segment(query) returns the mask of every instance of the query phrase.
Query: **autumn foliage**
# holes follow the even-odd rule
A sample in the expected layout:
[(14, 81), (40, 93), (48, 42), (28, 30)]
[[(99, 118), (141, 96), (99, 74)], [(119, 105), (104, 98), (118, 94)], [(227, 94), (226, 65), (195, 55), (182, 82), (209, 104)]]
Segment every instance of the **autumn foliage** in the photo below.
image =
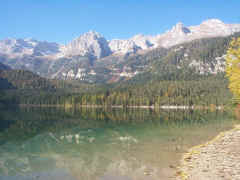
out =
[(234, 96), (234, 100), (238, 103), (240, 102), (240, 37), (238, 38), (234, 38), (231, 42), (229, 48), (227, 52), (226, 61), (226, 76), (228, 77), (229, 81), (229, 88), (232, 92)]

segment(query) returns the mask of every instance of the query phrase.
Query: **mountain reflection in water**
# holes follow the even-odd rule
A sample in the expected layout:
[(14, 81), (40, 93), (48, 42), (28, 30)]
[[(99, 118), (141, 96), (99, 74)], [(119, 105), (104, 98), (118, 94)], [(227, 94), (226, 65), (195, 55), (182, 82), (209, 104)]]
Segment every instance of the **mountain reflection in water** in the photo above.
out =
[(182, 153), (186, 152), (189, 147), (205, 141), (213, 137), (219, 132), (223, 130), (228, 129), (236, 122), (230, 112), (218, 111), (211, 112), (205, 111), (190, 111), (186, 110), (176, 111), (162, 111), (143, 109), (77, 109), (43, 108), (21, 108), (19, 109), (11, 109), (1, 110), (0, 115), (0, 179), (7, 180), (28, 180), (32, 179), (45, 180), (51, 179), (66, 180), (136, 180), (147, 179), (151, 180), (160, 179), (169, 179), (174, 176), (175, 170)]

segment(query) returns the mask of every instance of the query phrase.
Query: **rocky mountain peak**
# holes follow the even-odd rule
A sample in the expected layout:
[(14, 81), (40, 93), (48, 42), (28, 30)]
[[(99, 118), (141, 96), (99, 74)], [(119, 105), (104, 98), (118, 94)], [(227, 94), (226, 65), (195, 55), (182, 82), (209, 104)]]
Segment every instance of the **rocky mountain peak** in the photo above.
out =
[(83, 34), (79, 37), (76, 39), (82, 38), (95, 39), (96, 40), (100, 38), (104, 38), (101, 34), (95, 31), (91, 30)]
[(238, 29), (240, 26), (238, 25), (230, 24), (226, 24), (220, 20), (218, 19), (209, 19), (205, 21), (204, 21), (198, 26), (192, 27), (194, 31), (199, 34), (203, 34), (204, 32), (208, 35), (213, 37), (214, 36), (226, 36), (234, 33), (239, 31), (239, 29)]
[(170, 32), (173, 33), (177, 34), (178, 35), (183, 35), (187, 34), (191, 32), (189, 28), (188, 30), (187, 26), (186, 28), (183, 23), (180, 22), (178, 23), (172, 28)]
[(100, 34), (96, 32), (92, 31), (90, 31), (82, 35), (75, 39), (64, 47), (64, 53), (65, 55), (76, 56), (78, 55), (83, 56), (88, 56), (95, 59), (95, 58), (98, 59), (107, 56), (111, 54), (111, 51), (108, 45), (108, 43), (106, 39)]
[(134, 36), (130, 39), (136, 44), (136, 45), (142, 49), (147, 49), (155, 45), (154, 44), (154, 43), (150, 41), (152, 40), (151, 36), (146, 36), (142, 34), (138, 34)]

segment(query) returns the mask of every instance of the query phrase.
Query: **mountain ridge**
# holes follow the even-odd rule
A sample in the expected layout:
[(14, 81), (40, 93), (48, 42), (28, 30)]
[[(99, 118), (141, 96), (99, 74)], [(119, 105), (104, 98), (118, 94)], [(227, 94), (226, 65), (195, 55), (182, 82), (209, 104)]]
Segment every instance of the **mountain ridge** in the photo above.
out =
[[(6, 46), (0, 46), (0, 49), (6, 49), (10, 52), (17, 52), (20, 56), (2, 54), (0, 50), (0, 62), (8, 66), (12, 69), (18, 69), (31, 71), (40, 76), (51, 79), (75, 80), (87, 83), (113, 83), (128, 80), (137, 77), (152, 77), (159, 73), (164, 76), (170, 76), (171, 73), (165, 71), (175, 71), (193, 69), (195, 73), (204, 75), (209, 74), (216, 74), (224, 71), (225, 63), (224, 57), (229, 43), (233, 37), (238, 37), (240, 33), (231, 34), (239, 29), (240, 25), (231, 25), (231, 28), (225, 28), (229, 26), (218, 20), (209, 20), (198, 26), (186, 27), (180, 22), (170, 30), (154, 39), (150, 36), (136, 35), (128, 40), (118, 40), (107, 41), (101, 34), (92, 31), (83, 35), (69, 43), (69, 47), (61, 46), (55, 43), (41, 42), (32, 39), (18, 40), (5, 40)], [(207, 34), (207, 38), (199, 38), (203, 37), (197, 33), (202, 26), (210, 28), (205, 28), (203, 34)], [(211, 26), (216, 26), (218, 30), (212, 32)], [(106, 43), (110, 44), (115, 41), (113, 47), (106, 46)], [(127, 49), (121, 49), (123, 46), (127, 46)], [(226, 33), (231, 35), (225, 37)], [(13, 48), (8, 49), (8, 45)], [(163, 46), (157, 46), (158, 43)], [(213, 35), (218, 37), (211, 37)]]
[(80, 56), (86, 56), (93, 59), (99, 59), (114, 54), (118, 55), (120, 54), (122, 55), (132, 53), (136, 53), (140, 50), (150, 50), (154, 48), (161, 47), (168, 48), (178, 44), (191, 41), (197, 39), (230, 35), (236, 32), (240, 32), (240, 24), (226, 24), (220, 20), (216, 19), (210, 19), (203, 21), (200, 25), (187, 27), (182, 23), (178, 23), (170, 30), (162, 34), (159, 34), (155, 36), (138, 34), (128, 39), (115, 39), (109, 40), (105, 39), (102, 35), (94, 31), (90, 31), (81, 35), (77, 38), (73, 40), (69, 43), (65, 45), (44, 41), (39, 41), (32, 39), (8, 39), (0, 41), (0, 54), (3, 54), (11, 58), (14, 57), (21, 57), (26, 55), (30, 56), (41, 57), (45, 57), (50, 59), (54, 59), (63, 57)]

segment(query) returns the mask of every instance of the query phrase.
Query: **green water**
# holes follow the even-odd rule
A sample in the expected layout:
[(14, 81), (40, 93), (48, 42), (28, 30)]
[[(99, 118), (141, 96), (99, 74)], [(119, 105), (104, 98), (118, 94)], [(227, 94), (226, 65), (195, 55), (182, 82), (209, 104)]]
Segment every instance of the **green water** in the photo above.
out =
[(126, 110), (122, 109), (86, 109), (76, 110), (72, 109), (42, 108), (19, 108), (21, 109), (0, 110), (0, 180), (31, 180), (33, 179), (44, 180), (138, 180), (173, 179), (178, 164), (182, 154), (190, 147), (204, 142), (212, 138), (221, 131), (229, 129), (235, 124), (238, 123), (230, 112), (218, 111), (211, 112), (205, 111), (190, 111), (186, 110), (176, 111), (156, 111), (145, 109), (130, 109)]

